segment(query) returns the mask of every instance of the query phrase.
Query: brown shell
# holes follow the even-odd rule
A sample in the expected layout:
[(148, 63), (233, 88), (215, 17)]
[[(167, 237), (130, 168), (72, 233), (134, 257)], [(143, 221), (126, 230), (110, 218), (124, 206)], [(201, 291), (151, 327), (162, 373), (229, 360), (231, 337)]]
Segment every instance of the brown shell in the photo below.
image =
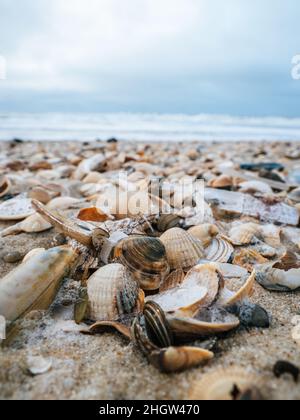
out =
[(225, 239), (221, 237), (220, 237), (213, 239), (212, 243), (207, 247), (205, 251), (206, 253), (206, 259), (209, 261), (213, 262), (226, 263), (230, 260), (234, 250), (233, 246)]
[(185, 277), (185, 272), (181, 269), (177, 269), (179, 270), (172, 271), (165, 279), (160, 287), (159, 292), (161, 293), (176, 287), (180, 286), (183, 282)]
[(114, 259), (128, 268), (132, 275), (139, 283), (141, 288), (145, 290), (158, 290), (162, 282), (169, 273), (169, 265), (167, 260), (165, 247), (159, 239), (150, 237), (140, 236), (134, 236), (125, 239), (118, 243), (114, 250)]
[(264, 264), (268, 262), (270, 260), (268, 260), (262, 256), (256, 251), (252, 249), (240, 249), (236, 250), (234, 255), (233, 264), (244, 268), (251, 272), (255, 266), (255, 265), (260, 264)]
[(187, 232), (182, 229), (178, 228), (173, 228), (164, 233), (160, 238), (166, 249), (167, 257), (170, 267), (173, 270), (180, 269), (187, 270), (196, 265), (199, 260), (204, 257), (204, 251), (201, 242)]
[(110, 264), (100, 269), (90, 277), (87, 283), (88, 295), (89, 302), (88, 305), (87, 318), (93, 321), (121, 321), (138, 313), (143, 302), (140, 301), (140, 291), (136, 282), (131, 276), (128, 270), (120, 264)]

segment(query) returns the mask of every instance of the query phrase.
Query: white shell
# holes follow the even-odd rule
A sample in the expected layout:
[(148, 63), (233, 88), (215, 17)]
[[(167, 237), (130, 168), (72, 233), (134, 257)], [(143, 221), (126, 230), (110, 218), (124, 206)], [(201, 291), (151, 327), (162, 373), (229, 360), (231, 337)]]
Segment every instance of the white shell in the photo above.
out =
[(35, 213), (35, 211), (32, 206), (30, 199), (19, 197), (6, 201), (0, 204), (0, 220), (4, 221), (8, 221), (21, 220), (26, 218), (30, 216)]

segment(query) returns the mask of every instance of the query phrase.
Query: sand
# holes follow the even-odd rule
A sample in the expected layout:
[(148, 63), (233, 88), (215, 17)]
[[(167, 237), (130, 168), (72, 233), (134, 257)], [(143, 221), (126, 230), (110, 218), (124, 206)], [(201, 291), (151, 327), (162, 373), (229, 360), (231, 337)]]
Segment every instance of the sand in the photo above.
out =
[[(240, 329), (219, 340), (215, 358), (205, 366), (190, 370), (184, 373), (168, 375), (162, 374), (152, 367), (136, 348), (116, 333), (107, 333), (97, 336), (86, 336), (76, 332), (63, 332), (72, 317), (72, 304), (76, 297), (77, 284), (67, 279), (50, 311), (30, 313), (20, 324), (20, 331), (10, 344), (0, 350), (0, 398), (12, 400), (58, 399), (91, 400), (111, 399), (116, 400), (154, 399), (171, 400), (186, 399), (195, 382), (206, 373), (222, 368), (242, 367), (251, 373), (258, 373), (261, 379), (258, 385), (266, 399), (300, 400), (300, 383), (296, 384), (290, 376), (284, 376), (280, 379), (276, 379), (272, 371), (274, 364), (279, 360), (285, 360), (300, 365), (300, 347), (291, 339), (292, 319), (300, 310), (299, 293), (275, 293), (269, 292), (256, 285), (254, 294), (251, 299), (265, 307), (272, 317), (271, 328), (264, 330), (256, 329), (246, 330)], [(17, 237), (0, 238), (0, 251), (19, 251), (24, 254), (34, 248), (41, 247), (51, 248), (55, 231), (51, 230), (41, 234), (22, 234)], [(41, 356), (52, 359), (52, 367), (50, 371), (42, 375), (34, 377), (28, 373), (26, 362), (28, 355)], [(0, 269), (2, 277), (18, 264), (7, 264), (0, 260)], [(0, 230), (8, 224), (0, 223)]]

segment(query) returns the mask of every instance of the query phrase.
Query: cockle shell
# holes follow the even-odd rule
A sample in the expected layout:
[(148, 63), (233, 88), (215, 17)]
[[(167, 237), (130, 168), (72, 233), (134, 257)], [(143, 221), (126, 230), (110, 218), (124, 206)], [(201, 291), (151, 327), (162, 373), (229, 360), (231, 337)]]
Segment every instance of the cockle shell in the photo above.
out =
[(161, 285), (159, 291), (161, 293), (179, 286), (183, 283), (186, 274), (182, 269), (178, 269), (171, 272), (165, 279)]
[(268, 195), (273, 193), (273, 191), (271, 187), (266, 183), (259, 181), (249, 181), (239, 184), (239, 191), (243, 193), (253, 194), (257, 194)]
[(202, 224), (204, 225), (195, 226), (189, 229), (188, 232), (202, 242), (202, 245), (206, 248), (210, 245), (212, 241), (219, 233), (219, 229), (215, 225), (211, 224)]
[(93, 321), (124, 321), (138, 313), (143, 305), (143, 293), (141, 293), (137, 283), (132, 277), (129, 271), (123, 266), (119, 264), (110, 264), (100, 269), (91, 276), (87, 282), (88, 300), (88, 305), (87, 318)]
[[(221, 291), (219, 300), (218, 301), (218, 305), (226, 307), (239, 303), (248, 298), (251, 294), (253, 290), (255, 282), (256, 274), (255, 269), (250, 276), (244, 281), (238, 282), (234, 282), (234, 286), (239, 290), (233, 291), (229, 288), (229, 280), (225, 284), (225, 288)], [(242, 285), (240, 288), (240, 283), (242, 283)]]
[(159, 239), (150, 237), (138, 236), (134, 236), (125, 239), (118, 243), (114, 249), (113, 258), (118, 261), (129, 269), (132, 275), (144, 290), (157, 290), (162, 282), (168, 274), (170, 270), (164, 245)]
[(0, 198), (6, 196), (4, 195), (8, 194), (11, 188), (11, 183), (9, 179), (9, 178), (4, 175), (0, 175)]
[(204, 256), (204, 252), (203, 247), (200, 241), (195, 238), (187, 232), (182, 229), (178, 228), (173, 228), (164, 233), (160, 238), (166, 249), (167, 257), (171, 270), (182, 269), (187, 270), (196, 265), (199, 260)]
[(227, 263), (230, 259), (234, 251), (234, 249), (230, 243), (225, 239), (221, 237), (220, 237), (213, 239), (212, 243), (207, 247), (205, 251), (206, 255), (206, 260), (214, 262)]
[(32, 206), (30, 199), (25, 198), (21, 197), (18, 197), (13, 199), (6, 201), (0, 204), (0, 220), (5, 221), (15, 221), (24, 219), (32, 215), (35, 211)]
[(61, 280), (66, 276), (73, 265), (77, 256), (76, 252), (70, 247), (63, 246), (51, 249), (40, 253), (27, 260), (6, 276), (0, 280), (0, 314), (10, 321), (14, 321), (23, 316), (30, 311), (34, 309), (47, 309), (51, 303), (60, 285)]
[[(214, 371), (203, 376), (201, 380), (195, 383), (192, 387), (189, 398), (190, 400), (207, 401), (229, 401), (237, 398), (247, 391), (257, 387), (260, 381), (259, 377), (241, 368), (232, 366), (226, 369), (221, 368)], [(237, 396), (233, 395), (237, 392)]]
[(4, 237), (12, 235), (16, 235), (20, 233), (38, 233), (46, 231), (52, 228), (52, 225), (48, 222), (42, 218), (42, 216), (37, 213), (35, 213), (27, 218), (23, 221), (15, 225), (4, 230), (0, 233), (0, 236)]
[(229, 234), (229, 238), (232, 243), (233, 244), (238, 246), (250, 244), (256, 236), (260, 236), (261, 234), (261, 230), (260, 225), (253, 223), (245, 223), (247, 224), (242, 224), (234, 227), (230, 230)]

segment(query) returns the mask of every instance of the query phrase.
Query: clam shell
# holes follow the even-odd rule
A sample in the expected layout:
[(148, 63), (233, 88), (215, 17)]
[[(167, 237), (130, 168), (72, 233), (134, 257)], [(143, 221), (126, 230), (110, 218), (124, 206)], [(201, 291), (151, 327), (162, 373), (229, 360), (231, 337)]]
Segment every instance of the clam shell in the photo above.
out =
[(202, 245), (206, 248), (210, 245), (212, 241), (219, 233), (219, 229), (215, 225), (211, 224), (205, 224), (193, 227), (188, 230), (189, 233), (196, 238), (201, 241)]
[(228, 283), (230, 282), (226, 282), (225, 287), (221, 292), (218, 302), (219, 305), (224, 307), (233, 305), (241, 302), (251, 296), (255, 282), (256, 275), (256, 271), (254, 270), (241, 287), (235, 292), (228, 289)]
[(182, 229), (178, 228), (173, 228), (164, 233), (160, 238), (166, 249), (167, 257), (171, 270), (181, 269), (185, 270), (189, 269), (195, 265), (204, 255), (203, 247), (200, 241), (195, 238), (187, 232)]
[(230, 260), (234, 251), (234, 249), (230, 243), (225, 239), (221, 237), (220, 237), (213, 239), (212, 244), (207, 247), (205, 251), (206, 255), (206, 259), (209, 261), (215, 262), (226, 263)]
[(175, 214), (162, 214), (158, 219), (157, 223), (157, 227), (158, 231), (163, 233), (170, 229), (174, 228), (179, 226), (182, 220), (183, 219)]
[(29, 192), (28, 196), (32, 199), (38, 200), (40, 202), (45, 205), (47, 204), (53, 199), (58, 196), (60, 194), (52, 190), (39, 186), (34, 188)]
[(211, 373), (204, 375), (202, 379), (194, 384), (190, 392), (189, 400), (210, 401), (214, 400), (225, 401), (229, 401), (234, 399), (233, 393), (235, 388), (242, 394), (248, 390), (258, 386), (260, 379), (255, 375), (239, 367), (232, 367), (225, 369), (221, 368)]
[(140, 308), (140, 291), (136, 282), (131, 276), (128, 270), (120, 264), (110, 264), (100, 269), (89, 278), (87, 285), (89, 302), (88, 307), (87, 318), (94, 321), (121, 321), (138, 313)]
[(205, 309), (198, 314), (197, 317), (193, 318), (180, 317), (168, 314), (167, 319), (173, 333), (177, 338), (190, 339), (200, 338), (218, 334), (230, 331), (236, 328), (240, 325), (239, 319), (235, 316), (220, 308), (213, 307), (211, 308)]
[(232, 244), (239, 246), (243, 245), (247, 245), (251, 243), (254, 239), (256, 236), (260, 236), (261, 234), (261, 230), (260, 225), (258, 225), (254, 223), (245, 223), (247, 224), (242, 224), (234, 227), (230, 230), (229, 234), (229, 238)]
[(19, 197), (6, 201), (0, 204), (0, 220), (5, 221), (15, 221), (24, 219), (32, 215), (35, 211), (32, 206), (30, 199)]
[(300, 289), (300, 269), (293, 268), (287, 271), (279, 269), (273, 268), (274, 264), (267, 264), (261, 267), (257, 268), (256, 280), (259, 284), (265, 288), (270, 291), (283, 292), (288, 292), (295, 291)]
[(51, 249), (40, 253), (27, 260), (6, 276), (0, 280), (0, 314), (10, 321), (14, 321), (34, 309), (47, 309), (52, 302), (55, 296), (61, 281), (65, 277), (75, 261), (77, 254), (72, 248), (63, 246)]
[(9, 179), (4, 175), (0, 175), (0, 198), (3, 197), (10, 192), (11, 187), (11, 183)]
[(158, 290), (162, 282), (169, 273), (169, 266), (164, 245), (159, 239), (150, 237), (138, 236), (134, 236), (123, 240), (114, 248), (114, 259), (118, 261), (128, 268), (133, 276), (139, 283), (141, 288), (145, 290)]

